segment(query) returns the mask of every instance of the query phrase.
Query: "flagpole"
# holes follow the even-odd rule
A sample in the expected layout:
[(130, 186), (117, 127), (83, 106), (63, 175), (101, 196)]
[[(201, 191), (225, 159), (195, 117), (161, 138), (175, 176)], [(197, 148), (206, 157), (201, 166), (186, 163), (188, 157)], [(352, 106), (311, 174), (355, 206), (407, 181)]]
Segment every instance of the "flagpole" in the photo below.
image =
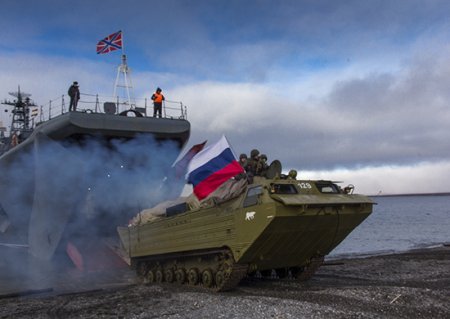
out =
[(125, 49), (124, 49), (125, 47), (124, 42), (125, 44), (124, 39), (124, 33), (125, 32), (121, 31), (122, 35), (122, 45), (121, 50), (122, 48), (122, 55), (125, 55)]
[[(120, 100), (118, 95), (116, 95), (117, 91), (117, 89), (119, 86), (120, 76), (122, 67), (122, 63), (118, 68), (117, 71), (116, 80), (114, 85), (113, 94), (113, 100), (116, 100), (117, 102), (117, 112), (120, 113), (119, 107), (120, 105)], [(124, 54), (124, 43), (123, 32), (121, 31), (119, 32), (122, 32), (121, 36), (122, 40), (122, 44), (121, 48), (122, 52), (122, 58)]]
[(124, 78), (124, 85), (127, 95), (128, 98), (129, 96), (129, 92), (128, 92), (126, 72), (127, 72), (126, 68), (127, 64), (125, 52), (124, 47), (124, 35), (122, 32), (122, 46), (121, 65), (121, 70), (123, 74)]

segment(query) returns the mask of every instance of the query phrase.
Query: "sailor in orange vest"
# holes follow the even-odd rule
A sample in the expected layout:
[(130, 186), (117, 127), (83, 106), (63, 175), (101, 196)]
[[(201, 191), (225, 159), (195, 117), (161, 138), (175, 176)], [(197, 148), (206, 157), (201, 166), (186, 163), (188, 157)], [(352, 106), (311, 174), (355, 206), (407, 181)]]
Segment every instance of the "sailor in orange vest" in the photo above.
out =
[(165, 99), (164, 95), (160, 92), (162, 91), (159, 87), (155, 90), (157, 91), (152, 95), (151, 99), (154, 101), (154, 113), (153, 117), (157, 117), (156, 116), (158, 112), (160, 119), (162, 116), (162, 101), (166, 100)]

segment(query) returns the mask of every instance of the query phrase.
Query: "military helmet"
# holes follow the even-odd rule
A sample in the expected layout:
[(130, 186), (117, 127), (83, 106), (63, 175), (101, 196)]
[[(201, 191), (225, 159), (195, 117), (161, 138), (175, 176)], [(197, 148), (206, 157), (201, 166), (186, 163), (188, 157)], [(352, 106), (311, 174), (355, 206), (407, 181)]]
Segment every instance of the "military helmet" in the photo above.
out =
[(240, 159), (247, 159), (247, 155), (244, 153), (240, 154), (239, 160)]
[(260, 158), (266, 160), (267, 162), (267, 158), (266, 154), (261, 154)]
[(295, 179), (297, 175), (297, 171), (293, 169), (291, 169), (288, 174), (288, 176)]
[(255, 157), (259, 155), (259, 151), (257, 149), (253, 149), (250, 154), (251, 158)]

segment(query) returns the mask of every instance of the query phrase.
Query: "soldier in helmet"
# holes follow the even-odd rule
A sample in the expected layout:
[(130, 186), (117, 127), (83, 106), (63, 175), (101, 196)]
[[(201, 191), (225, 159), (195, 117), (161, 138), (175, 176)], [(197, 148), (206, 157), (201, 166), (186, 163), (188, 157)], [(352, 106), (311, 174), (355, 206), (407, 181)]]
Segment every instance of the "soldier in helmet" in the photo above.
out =
[[(244, 170), (246, 170), (247, 164), (247, 155), (245, 153), (241, 153), (239, 157), (239, 163)], [(240, 180), (248, 177), (246, 173), (247, 172), (243, 172), (235, 176), (236, 181), (237, 180)]]
[(296, 180), (297, 175), (297, 171), (293, 169), (291, 169), (288, 174), (287, 179), (291, 179)]
[(252, 175), (253, 176), (257, 175), (256, 174), (257, 167), (259, 160), (259, 152), (257, 149), (253, 149), (250, 153), (250, 158), (249, 160), (248, 158), (246, 171)]
[(261, 154), (259, 157), (259, 159), (256, 170), (256, 175), (265, 176), (266, 173), (269, 167), (267, 163), (267, 157), (265, 154)]
[(245, 169), (247, 165), (247, 155), (245, 153), (241, 153), (243, 154), (240, 154), (239, 161), (240, 165)]

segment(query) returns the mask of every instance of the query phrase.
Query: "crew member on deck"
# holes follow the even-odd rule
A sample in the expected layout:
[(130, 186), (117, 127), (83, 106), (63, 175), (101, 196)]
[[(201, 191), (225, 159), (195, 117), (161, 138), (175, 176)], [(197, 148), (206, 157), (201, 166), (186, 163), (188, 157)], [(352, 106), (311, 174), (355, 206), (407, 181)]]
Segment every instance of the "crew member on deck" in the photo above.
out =
[(162, 101), (166, 100), (165, 99), (164, 95), (161, 93), (162, 91), (159, 87), (155, 90), (157, 91), (152, 95), (151, 99), (154, 101), (154, 113), (153, 117), (156, 117), (158, 112), (159, 118), (163, 117), (162, 116)]
[(77, 105), (78, 102), (80, 98), (80, 94), (78, 82), (76, 81), (74, 81), (72, 85), (70, 87), (68, 91), (68, 96), (69, 94), (70, 100), (69, 111), (76, 111)]

